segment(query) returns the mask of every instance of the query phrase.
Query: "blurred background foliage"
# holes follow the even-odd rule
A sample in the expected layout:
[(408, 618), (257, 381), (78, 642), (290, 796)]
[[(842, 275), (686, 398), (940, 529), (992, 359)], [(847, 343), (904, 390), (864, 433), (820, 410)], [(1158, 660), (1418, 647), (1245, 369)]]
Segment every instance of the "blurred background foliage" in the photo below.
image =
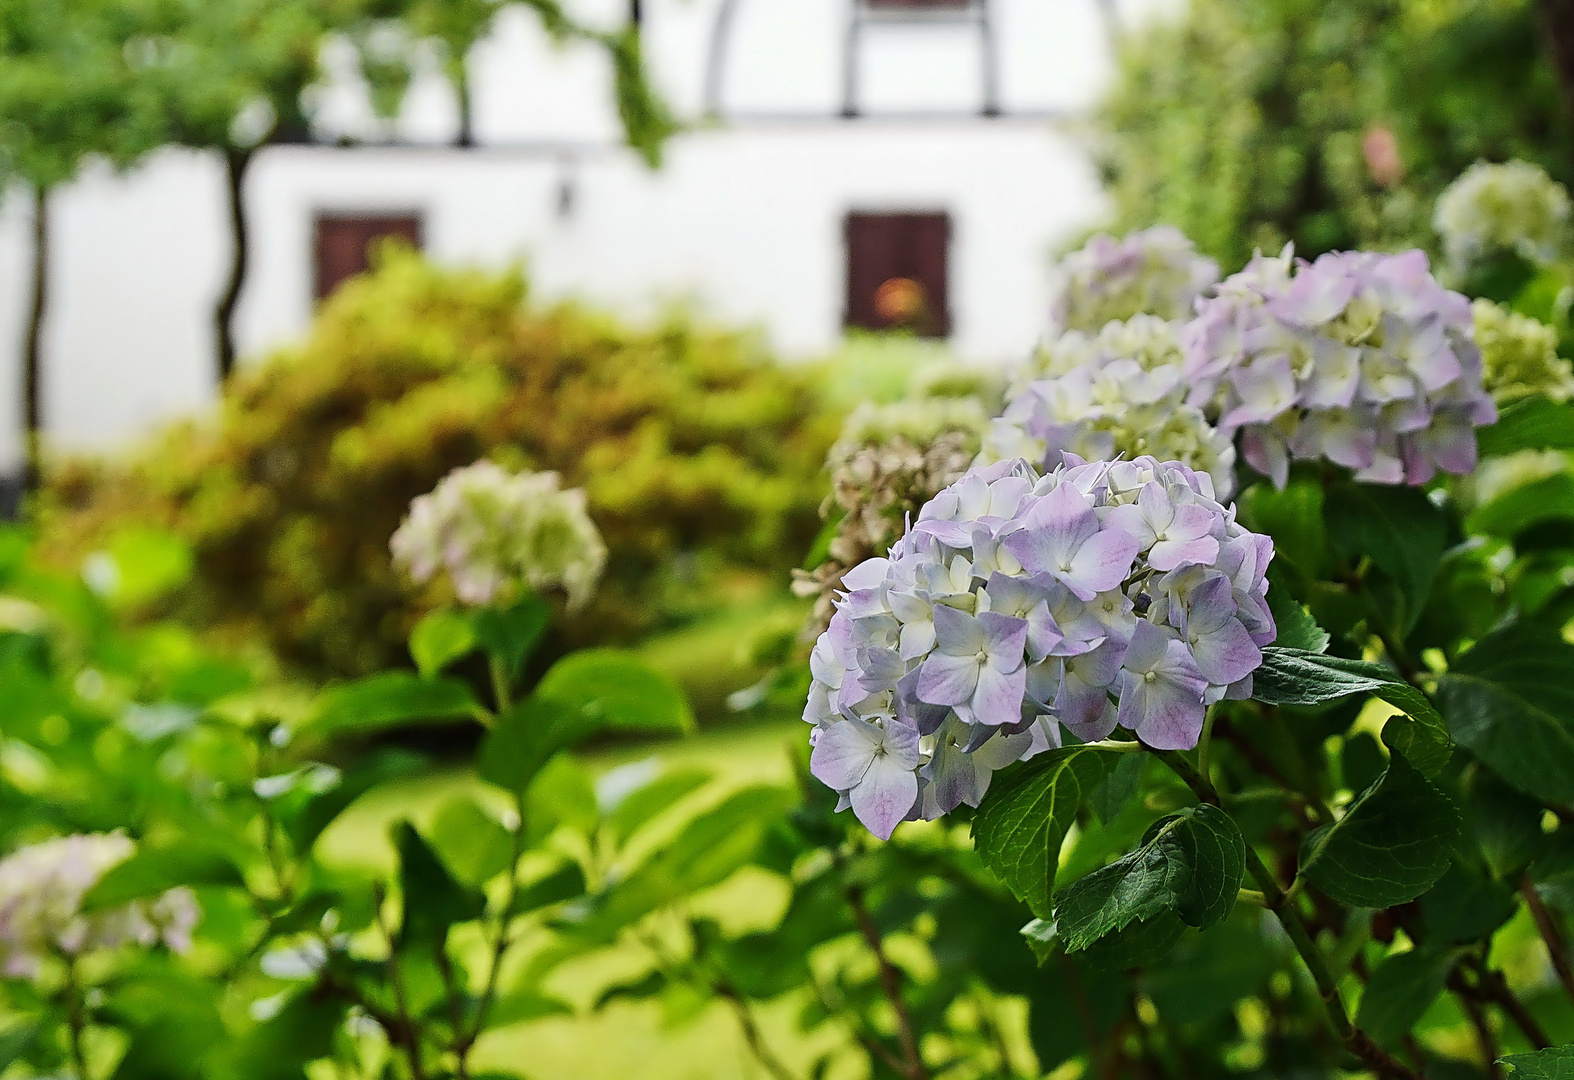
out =
[(1275, 252), (1288, 240), (1307, 258), (1332, 249), (1438, 247), (1429, 222), (1438, 193), (1473, 161), (1521, 159), (1540, 165), (1561, 182), (1574, 180), (1574, 132), (1537, 2), (1527, 0), (1192, 0), (1182, 18), (1135, 31), (1123, 44), (1120, 76), (1097, 118), (1093, 145), (1114, 202), (1117, 232), (1161, 222), (1177, 226), (1229, 271), (1243, 264), (1254, 248)]
[(418, 613), (448, 598), (410, 593), (388, 565), (387, 542), (410, 502), (452, 469), (487, 456), (513, 468), (559, 471), (567, 485), (584, 486), (611, 553), (607, 577), (595, 603), (565, 620), (565, 643), (622, 642), (677, 625), (763, 575), (782, 582), (817, 533), (823, 460), (839, 424), (839, 411), (822, 403), (812, 371), (781, 368), (753, 335), (705, 329), (680, 312), (645, 330), (577, 305), (535, 303), (521, 274), (438, 270), (407, 250), (386, 249), (376, 272), (350, 283), (327, 303), (305, 342), (238, 373), (214, 416), (173, 426), (129, 458), (63, 461), (40, 499), (41, 547), (62, 566), (74, 565), (132, 524), (162, 525), (191, 545), (197, 568), (191, 584), (171, 597), (169, 612), (234, 644), (261, 642), (293, 672), (317, 676), (353, 675), (407, 662), (403, 642)]

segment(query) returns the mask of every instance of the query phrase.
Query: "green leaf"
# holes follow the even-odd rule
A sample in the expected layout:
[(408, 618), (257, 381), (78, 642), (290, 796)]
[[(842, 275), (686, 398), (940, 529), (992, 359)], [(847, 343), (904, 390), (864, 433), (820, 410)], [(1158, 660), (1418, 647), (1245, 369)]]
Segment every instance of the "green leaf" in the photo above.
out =
[(481, 886), (508, 868), (511, 863), (514, 841), (510, 833), (495, 816), (485, 810), (470, 797), (455, 794), (438, 808), (428, 830), (431, 843), (445, 863), (462, 882), (474, 886)]
[(687, 796), (700, 789), (713, 778), (710, 770), (699, 767), (687, 768), (659, 772), (646, 783), (624, 794), (605, 812), (605, 820), (615, 842), (622, 845), (636, 832)]
[(1329, 544), (1324, 522), (1324, 491), (1320, 483), (1295, 476), (1281, 492), (1268, 483), (1250, 486), (1241, 496), (1241, 512), (1244, 520), (1254, 531), (1267, 534), (1273, 538), (1276, 555), (1308, 576), (1320, 576), (1327, 570), (1329, 561)]
[(1168, 955), (1183, 936), (1187, 925), (1172, 911), (1163, 911), (1147, 919), (1131, 922), (1122, 929), (1105, 935), (1086, 949), (1075, 954), (1076, 959), (1094, 969), (1110, 971), (1122, 971), (1135, 967), (1145, 967), (1158, 962)]
[(1537, 1051), (1532, 1053), (1506, 1056), (1498, 1059), (1498, 1063), (1510, 1067), (1516, 1080), (1574, 1080), (1574, 1045)]
[(320, 694), (306, 722), (306, 728), (316, 734), (369, 733), (416, 722), (449, 721), (480, 718), (484, 712), (469, 686), (461, 681), (445, 678), (424, 678), (408, 671), (390, 671), (331, 687)]
[(1513, 539), (1534, 526), (1551, 521), (1568, 521), (1574, 518), (1574, 474), (1560, 472), (1513, 486), (1474, 510), (1466, 520), (1465, 527), (1470, 533)]
[(1447, 518), (1419, 488), (1344, 483), (1333, 486), (1326, 495), (1325, 517), (1328, 534), (1348, 560), (1367, 557), (1396, 584), (1404, 602), (1394, 628), (1408, 631), (1421, 613), (1448, 542)]
[(1427, 776), (1434, 776), (1447, 762), (1452, 746), (1447, 725), (1423, 692), (1388, 669), (1373, 663), (1271, 646), (1263, 650), (1263, 665), (1253, 674), (1253, 698), (1274, 705), (1313, 706), (1360, 694), (1371, 694), (1404, 711), (1408, 719), (1385, 729), (1385, 740), (1399, 749)]
[(608, 730), (656, 734), (685, 734), (694, 728), (694, 716), (678, 684), (630, 652), (610, 648), (580, 650), (554, 663), (536, 688), (537, 695), (575, 706)]
[(1245, 868), (1245, 843), (1236, 824), (1223, 810), (1204, 804), (1161, 819), (1151, 826), (1137, 850), (1071, 884), (1057, 898), (1056, 911), (1058, 930), (1068, 952), (1077, 952), (1133, 923), (1172, 913), (1188, 925), (1204, 928), (1217, 924), (1233, 910)]
[(1555, 629), (1520, 623), (1493, 632), (1455, 660), (1449, 672), (1439, 681), (1438, 700), (1455, 738), (1505, 782), (1537, 798), (1563, 804), (1574, 802), (1574, 647), (1561, 640)]
[(1412, 950), (1385, 958), (1372, 972), (1367, 988), (1360, 1001), (1356, 1024), (1380, 1044), (1394, 1047), (1410, 1032), (1443, 990), (1456, 957), (1450, 950)]
[(1107, 825), (1113, 822), (1137, 794), (1147, 759), (1145, 754), (1127, 753), (1119, 756), (1102, 781), (1090, 794), (1087, 801), (1100, 822)]
[(135, 608), (156, 600), (183, 584), (191, 577), (195, 564), (191, 548), (174, 533), (145, 526), (133, 526), (117, 531), (110, 539), (107, 551), (98, 557), (110, 560), (105, 566), (108, 570), (100, 582), (91, 565), (84, 573), (92, 584), (109, 586), (100, 590), (116, 607)]
[(1019, 931), (1028, 944), (1040, 966), (1053, 956), (1058, 946), (1058, 940), (1056, 934), (1056, 924), (1052, 921), (1034, 918)]
[(330, 1054), (334, 1033), (338, 1030), (350, 1003), (342, 995), (314, 993), (309, 986), (298, 994), (276, 1014), (231, 1042), (221, 1054), (215, 1080), (300, 1080), (306, 1064)]
[(1321, 655), (1326, 651), (1330, 640), (1328, 633), (1320, 627), (1307, 608), (1281, 588), (1270, 588), (1267, 596), (1269, 607), (1277, 628), (1277, 636), (1273, 644), (1285, 648)]
[(234, 861), (220, 846), (190, 836), (177, 844), (143, 849), (107, 872), (83, 899), (83, 909), (88, 911), (121, 906), (129, 902), (158, 895), (176, 886), (244, 886), (245, 882)]
[(972, 834), (979, 857), (1040, 919), (1052, 917), (1052, 896), (1061, 845), (1080, 805), (1105, 779), (1115, 764), (1110, 753), (1081, 745), (1053, 750), (996, 774), (972, 821)]
[(1554, 449), (1574, 449), (1574, 403), (1557, 403), (1541, 395), (1515, 401), (1502, 407), (1497, 422), (1477, 431), (1478, 451), (1482, 457), (1501, 456), (1523, 450)]
[(404, 912), (400, 935), (400, 945), (425, 945), (441, 948), (451, 925), (479, 918), (485, 909), (484, 897), (478, 892), (457, 882), (438, 856), (408, 821), (398, 823), (394, 828), (394, 843), (400, 859), (400, 882)]
[(482, 778), (522, 797), (535, 777), (557, 752), (595, 734), (602, 725), (573, 706), (543, 698), (538, 694), (524, 699), (499, 716), (483, 740), (478, 757), (478, 771)]
[(428, 677), (435, 676), (451, 663), (472, 651), (478, 645), (478, 639), (471, 619), (450, 610), (439, 610), (427, 614), (417, 622), (409, 637), (409, 651), (421, 675)]
[(1452, 802), (1406, 761), (1401, 751), (1392, 752), (1385, 774), (1361, 794), (1338, 821), (1317, 829), (1307, 838), (1302, 850), (1300, 874), (1336, 900), (1354, 907), (1385, 908), (1412, 900), (1433, 886), (1449, 867), (1451, 848), (1459, 827), (1458, 814)]
[(25, 1018), (11, 1020), (0, 1032), (0, 1071), (4, 1071), (27, 1054), (42, 1027), (40, 1021)]
[(566, 863), (557, 869), (521, 888), (516, 895), (509, 911), (510, 915), (522, 915), (547, 906), (575, 899), (585, 895), (587, 886), (583, 870), (577, 863)]
[(525, 659), (539, 642), (550, 620), (550, 608), (538, 597), (530, 594), (508, 608), (482, 608), (472, 613), (471, 622), (475, 638), (491, 655), (502, 663), (511, 677), (517, 675)]

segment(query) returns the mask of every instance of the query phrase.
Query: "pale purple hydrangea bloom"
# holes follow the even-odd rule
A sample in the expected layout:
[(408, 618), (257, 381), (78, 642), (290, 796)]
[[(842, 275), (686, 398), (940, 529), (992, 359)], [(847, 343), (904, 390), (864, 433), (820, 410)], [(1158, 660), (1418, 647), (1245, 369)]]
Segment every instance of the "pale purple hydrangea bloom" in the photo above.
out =
[(1065, 452), (1088, 460), (1146, 456), (1175, 461), (1209, 473), (1218, 494), (1228, 497), (1234, 485), (1235, 448), (1229, 436), (1216, 430), (1200, 408), (1187, 402), (1188, 388), (1183, 376), (1185, 357), (1179, 338), (1179, 325), (1153, 316), (1142, 315), (1108, 324), (1095, 336), (1071, 330), (1049, 343), (1017, 374), (1004, 413), (986, 429), (975, 465), (1021, 457), (1044, 466), (1057, 465)]
[(389, 542), (394, 561), (418, 584), (445, 574), (457, 598), (466, 605), (483, 606), (517, 600), (523, 593), (562, 588), (572, 609), (583, 605), (591, 597), (604, 569), (607, 553), (602, 537), (587, 513), (585, 493), (579, 489), (561, 489), (556, 472), (513, 474), (490, 462), (483, 461), (451, 471), (431, 493), (412, 500), (408, 515)]
[(1098, 233), (1082, 248), (1064, 257), (1056, 268), (1052, 318), (1057, 331), (1078, 330), (1096, 333), (1108, 322), (1147, 313), (1169, 321), (1189, 318), (1197, 298), (1220, 278), (1218, 263), (1199, 254), (1190, 240), (1173, 226), (1156, 226), (1118, 238)]
[(37, 978), (47, 957), (54, 955), (79, 956), (88, 952), (134, 944), (146, 947), (161, 943), (179, 953), (187, 950), (201, 913), (193, 893), (184, 887), (170, 890), (156, 898), (91, 912), (81, 911), (83, 898), (109, 870), (134, 855), (136, 845), (122, 833), (69, 835), (19, 849), (0, 861), (0, 973), (12, 977)]
[(1291, 459), (1325, 459), (1354, 470), (1358, 479), (1380, 483), (1426, 484), (1438, 472), (1469, 473), (1476, 463), (1475, 427), (1495, 421), (1496, 409), (1482, 385), (1482, 356), (1473, 339), (1471, 310), (1467, 299), (1437, 284), (1421, 251), (1391, 255), (1365, 252), (1329, 253), (1310, 263), (1293, 263), (1289, 247), (1279, 257), (1256, 256), (1246, 269), (1222, 283), (1182, 334), (1187, 353), (1185, 372), (1191, 403), (1217, 413), (1220, 431), (1240, 435), (1240, 449), (1248, 463), (1283, 487)]
[(874, 834), (886, 839), (901, 820), (937, 818), (963, 804), (978, 805), (996, 769), (1062, 743), (1064, 728), (1083, 741), (1103, 739), (1122, 726), (1156, 749), (1195, 747), (1208, 705), (1225, 697), (1248, 698), (1262, 648), (1277, 634), (1265, 597), (1271, 540), (1246, 531), (1217, 499), (1208, 474), (1152, 458), (1087, 463), (1068, 455), (1066, 465), (1043, 477), (1022, 459), (975, 468), (928, 503), (887, 557), (867, 560), (845, 576), (835, 615), (811, 655), (812, 683), (804, 718), (813, 724), (811, 769)]

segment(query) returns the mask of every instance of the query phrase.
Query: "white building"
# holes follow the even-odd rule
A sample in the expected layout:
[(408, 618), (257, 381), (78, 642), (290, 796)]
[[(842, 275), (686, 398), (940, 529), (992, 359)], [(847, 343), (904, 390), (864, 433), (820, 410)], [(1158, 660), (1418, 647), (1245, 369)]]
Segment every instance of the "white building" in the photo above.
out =
[[(337, 77), (315, 116), (323, 138), (395, 139), (405, 146), (379, 148), (281, 147), (264, 150), (247, 180), (255, 249), (237, 320), (242, 352), (252, 358), (303, 333), (314, 306), (314, 237), (340, 217), (415, 216), (425, 249), (441, 262), (499, 265), (523, 259), (539, 295), (578, 294), (634, 314), (679, 297), (720, 320), (761, 325), (785, 356), (828, 352), (869, 297), (849, 296), (851, 278), (939, 275), (939, 323), (962, 356), (987, 360), (1021, 355), (1045, 325), (1048, 256), (1054, 244), (1097, 222), (1103, 207), (1092, 167), (1075, 134), (1075, 122), (1108, 83), (1113, 22), (1140, 14), (1111, 0), (644, 0), (645, 50), (655, 83), (691, 130), (671, 140), (663, 168), (652, 172), (621, 145), (605, 58), (591, 47), (553, 48), (527, 11), (511, 10), (473, 55), (476, 149), (447, 148), (458, 121), (453, 95), (435, 69), (419, 76), (393, 131), (372, 117), (348, 56), (329, 55)], [(45, 336), (43, 411), (51, 444), (76, 448), (111, 446), (172, 415), (199, 408), (213, 396), (212, 310), (229, 258), (220, 163), (195, 153), (167, 151), (124, 177), (95, 170), (54, 199), (51, 302)], [(18, 190), (0, 208), (0, 468), (19, 461), (19, 369), (28, 276), (30, 201)], [(579, 0), (574, 10), (611, 25), (628, 16), (628, 0)], [(849, 230), (849, 214), (918, 216)], [(848, 251), (852, 234), (874, 236), (862, 250)]]

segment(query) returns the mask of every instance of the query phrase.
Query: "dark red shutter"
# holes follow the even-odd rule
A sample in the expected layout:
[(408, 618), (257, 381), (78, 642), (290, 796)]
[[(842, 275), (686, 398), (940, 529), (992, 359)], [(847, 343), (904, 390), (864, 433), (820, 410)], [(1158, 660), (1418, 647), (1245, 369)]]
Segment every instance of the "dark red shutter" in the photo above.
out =
[(964, 10), (971, 6), (972, 0), (863, 0), (867, 7), (878, 10), (931, 10), (935, 9), (954, 10)]
[(892, 329), (899, 325), (882, 312), (876, 298), (883, 286), (906, 278), (922, 288), (925, 314), (907, 327), (923, 336), (943, 337), (949, 334), (951, 326), (948, 285), (949, 216), (944, 213), (853, 213), (848, 214), (845, 224), (847, 255), (847, 298), (844, 319), (845, 326), (875, 330)]
[(402, 238), (418, 249), (423, 247), (422, 222), (418, 215), (349, 215), (321, 214), (316, 217), (314, 247), (315, 264), (314, 297), (319, 301), (325, 299), (345, 280), (368, 269), (370, 251), (375, 241), (389, 237)]

